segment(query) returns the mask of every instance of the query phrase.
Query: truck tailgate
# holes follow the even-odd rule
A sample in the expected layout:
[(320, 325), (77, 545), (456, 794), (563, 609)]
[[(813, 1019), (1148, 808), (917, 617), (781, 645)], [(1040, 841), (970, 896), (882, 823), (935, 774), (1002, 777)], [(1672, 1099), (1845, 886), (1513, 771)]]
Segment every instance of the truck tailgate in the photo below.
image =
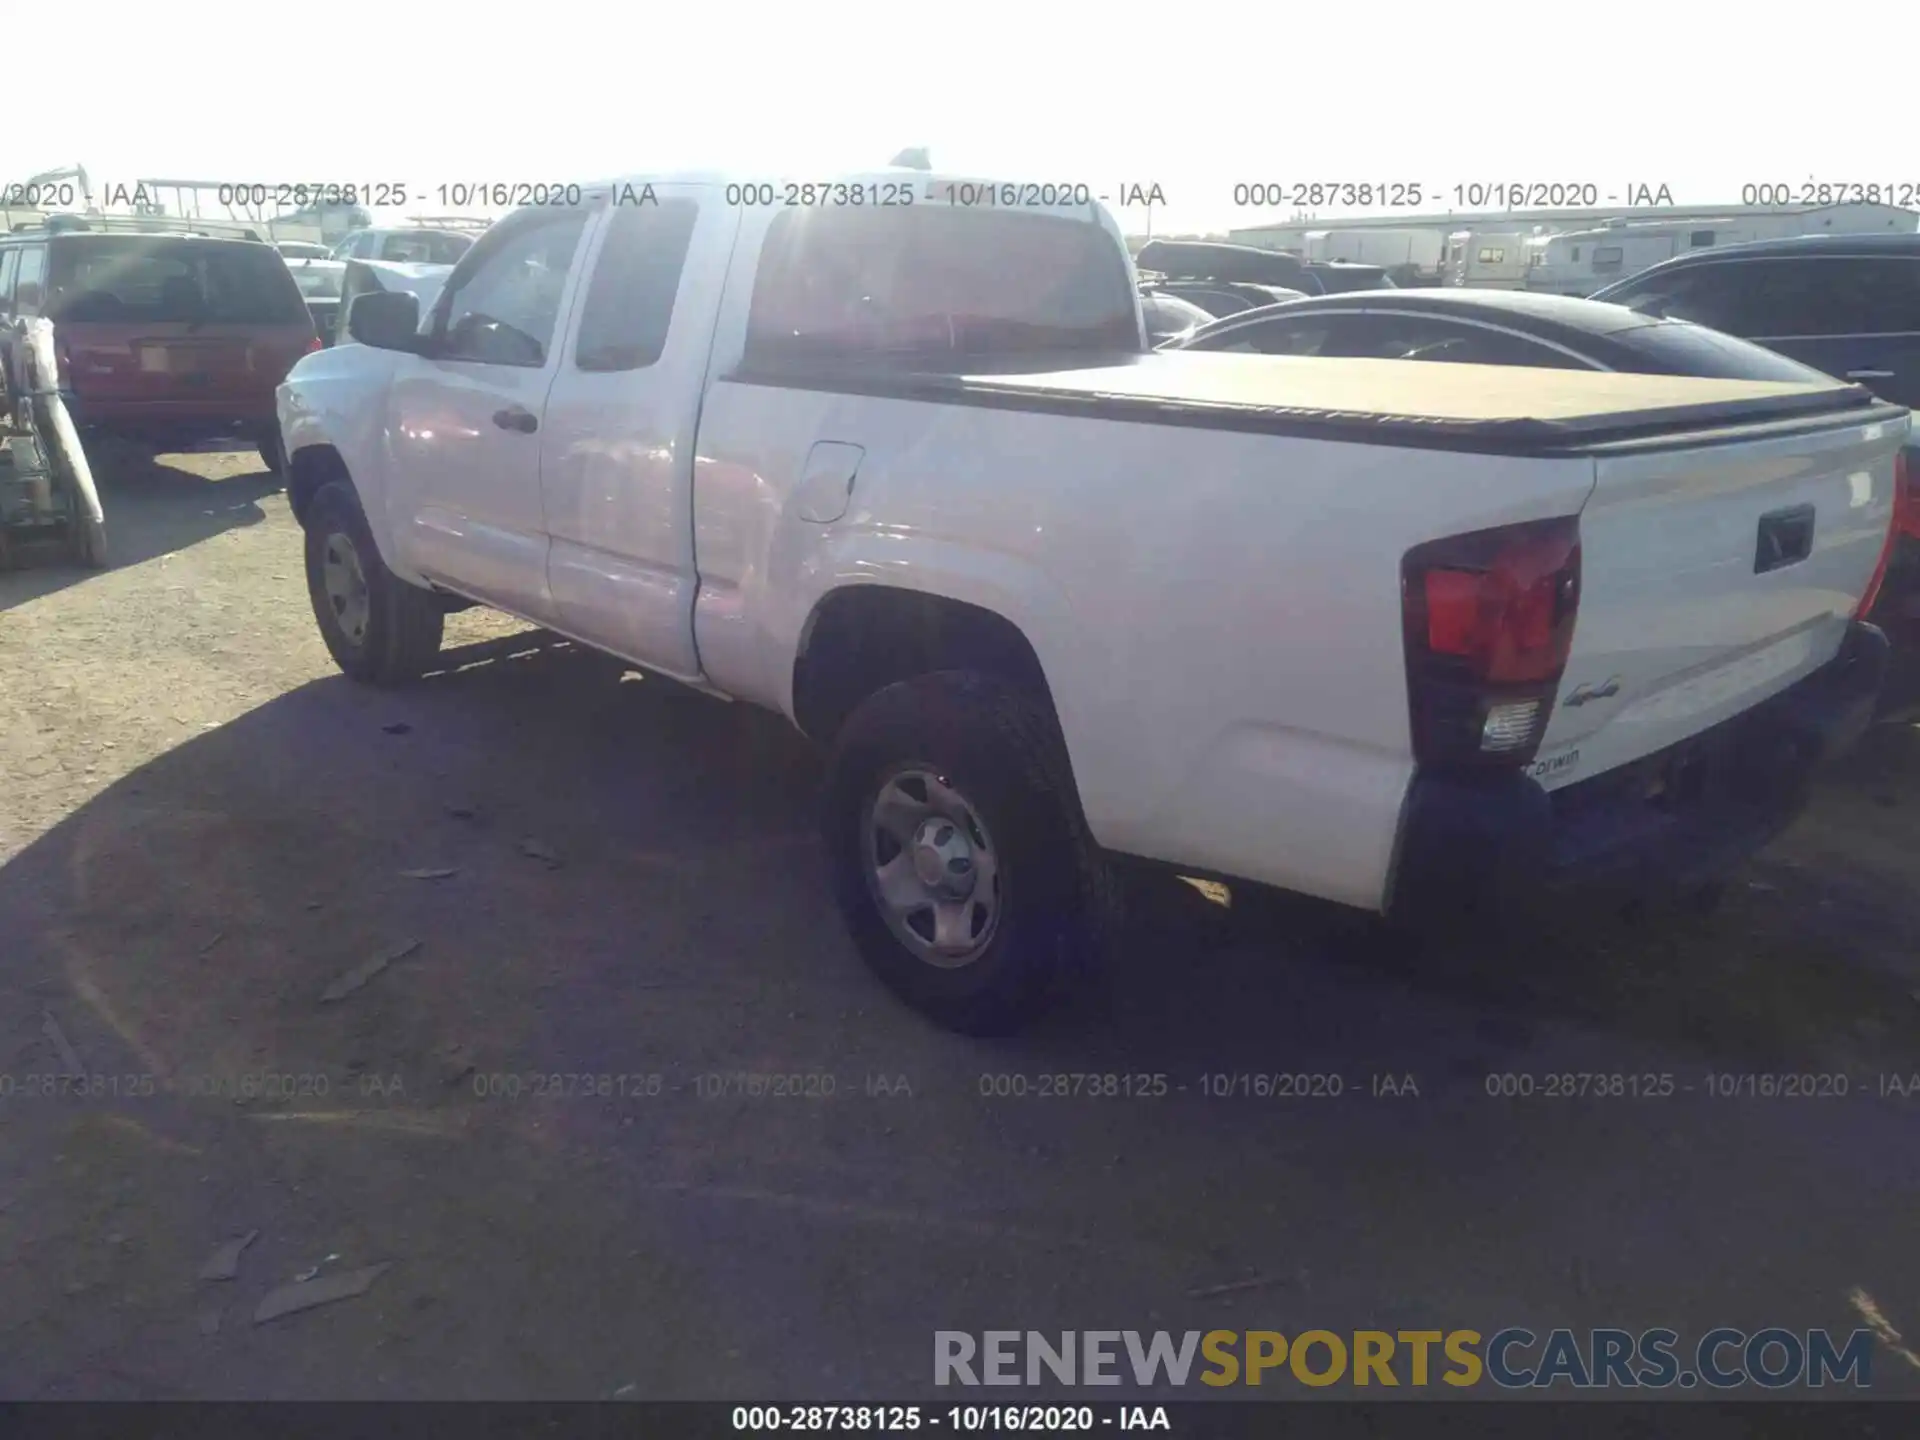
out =
[(1549, 789), (1593, 776), (1678, 743), (1776, 694), (1833, 658), (1883, 552), (1893, 507), (1895, 456), (1906, 435), (1908, 419), (1884, 408), (1850, 424), (1812, 422), (1601, 448), (1595, 459), (1595, 487), (1580, 517), (1582, 592), (1569, 661), (1532, 773)]

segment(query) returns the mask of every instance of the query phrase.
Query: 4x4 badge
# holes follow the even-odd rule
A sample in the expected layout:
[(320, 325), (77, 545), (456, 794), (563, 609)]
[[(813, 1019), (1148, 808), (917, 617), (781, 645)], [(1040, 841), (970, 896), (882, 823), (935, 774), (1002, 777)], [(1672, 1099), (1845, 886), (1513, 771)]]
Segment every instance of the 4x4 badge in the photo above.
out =
[(1620, 692), (1620, 678), (1614, 675), (1597, 687), (1586, 684), (1577, 687), (1567, 698), (1564, 703), (1571, 707), (1580, 707), (1590, 702), (1611, 698)]

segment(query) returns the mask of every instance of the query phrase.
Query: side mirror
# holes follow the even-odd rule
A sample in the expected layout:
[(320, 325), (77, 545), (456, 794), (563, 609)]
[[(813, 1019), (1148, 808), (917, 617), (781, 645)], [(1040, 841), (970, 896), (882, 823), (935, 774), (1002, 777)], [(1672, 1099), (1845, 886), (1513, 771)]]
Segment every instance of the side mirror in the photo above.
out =
[(397, 291), (377, 291), (356, 296), (351, 300), (346, 325), (349, 336), (356, 341), (375, 348), (417, 353), (422, 342), (419, 334), (420, 310), (418, 299), (410, 293)]

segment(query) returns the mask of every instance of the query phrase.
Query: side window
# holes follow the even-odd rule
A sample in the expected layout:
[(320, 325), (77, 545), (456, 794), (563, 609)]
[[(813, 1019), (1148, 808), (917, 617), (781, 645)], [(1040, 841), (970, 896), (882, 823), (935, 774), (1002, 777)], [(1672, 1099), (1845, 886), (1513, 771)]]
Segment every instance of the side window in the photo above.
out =
[(1550, 368), (1588, 368), (1568, 355), (1519, 336), (1428, 317), (1369, 314), (1345, 317), (1335, 340), (1323, 353), (1342, 356)]
[(1645, 314), (1687, 320), (1735, 335), (1760, 334), (1754, 327), (1761, 317), (1753, 313), (1756, 294), (1749, 286), (1760, 279), (1753, 267), (1765, 262), (1746, 262), (1742, 264), (1719, 263), (1690, 266), (1637, 281), (1610, 299)]
[(1859, 263), (1865, 266), (1878, 321), (1876, 328), (1883, 332), (1920, 333), (1920, 257), (1882, 257)]
[(1591, 369), (1595, 367), (1563, 352), (1522, 337), (1471, 327), (1462, 327), (1462, 333), (1454, 339), (1442, 342), (1429, 353), (1417, 354), (1414, 358), (1470, 364), (1504, 365), (1556, 369)]
[(1920, 261), (1901, 257), (1811, 257), (1802, 259), (1764, 259), (1689, 268), (1665, 280), (1650, 280), (1644, 289), (1619, 298), (1645, 312), (1683, 319), (1739, 336), (1761, 340), (1897, 332), (1920, 332)]
[(1308, 356), (1321, 354), (1328, 339), (1335, 329), (1336, 321), (1324, 314), (1276, 319), (1229, 329), (1191, 348), (1255, 354)]
[(19, 251), (16, 247), (0, 251), (0, 313), (10, 312), (14, 281), (17, 272)]
[(574, 360), (578, 369), (593, 372), (633, 371), (656, 363), (663, 352), (698, 210), (694, 200), (674, 199), (658, 204), (616, 206), (585, 294)]
[(1776, 334), (1837, 335), (1920, 333), (1920, 260), (1896, 256), (1857, 256), (1805, 262), (1794, 268), (1799, 272), (1798, 304), (1788, 317), (1803, 328), (1768, 332)]
[(1342, 315), (1334, 334), (1320, 353), (1339, 357), (1399, 359), (1414, 358), (1417, 351), (1458, 342), (1466, 332), (1462, 328), (1447, 322), (1418, 317), (1372, 314)]
[(566, 280), (587, 218), (585, 210), (556, 210), (515, 227), (462, 281), (458, 290), (449, 295), (433, 353), (435, 358), (538, 368), (544, 365), (553, 341)]
[(21, 312), (29, 314), (36, 313), (44, 302), (47, 264), (47, 249), (45, 245), (30, 245), (20, 249), (13, 291), (14, 307)]

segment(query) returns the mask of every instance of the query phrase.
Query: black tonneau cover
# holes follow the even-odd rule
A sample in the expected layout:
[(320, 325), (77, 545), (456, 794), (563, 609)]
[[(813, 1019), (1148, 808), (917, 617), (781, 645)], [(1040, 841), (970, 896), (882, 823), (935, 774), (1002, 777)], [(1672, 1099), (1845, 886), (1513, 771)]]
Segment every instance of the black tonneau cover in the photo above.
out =
[(1804, 384), (1404, 361), (1164, 351), (1048, 363), (1038, 357), (963, 374), (877, 369), (870, 365), (751, 368), (729, 377), (736, 382), (1167, 425), (1294, 435), (1364, 443), (1507, 454), (1565, 455), (1612, 447), (1665, 444), (1684, 434), (1690, 444), (1752, 438), (1754, 426), (1790, 428), (1897, 420), (1906, 412), (1840, 380)]

